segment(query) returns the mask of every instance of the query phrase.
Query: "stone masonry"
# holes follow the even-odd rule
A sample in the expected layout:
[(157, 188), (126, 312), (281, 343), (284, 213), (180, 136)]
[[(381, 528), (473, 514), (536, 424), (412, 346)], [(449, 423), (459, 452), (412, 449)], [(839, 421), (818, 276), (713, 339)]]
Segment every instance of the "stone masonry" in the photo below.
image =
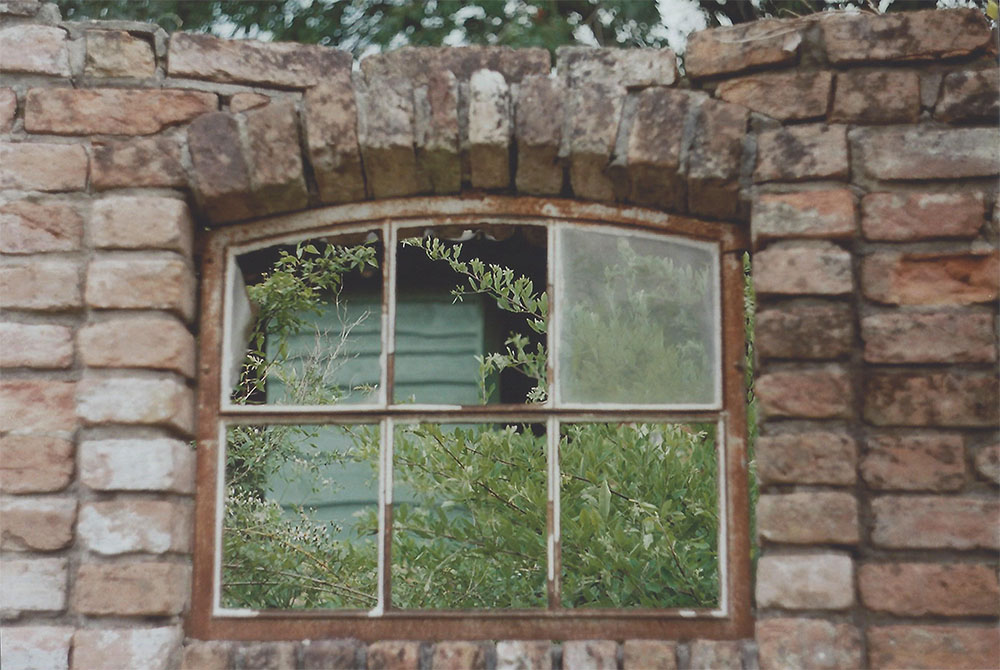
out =
[[(996, 35), (980, 12), (968, 9), (875, 15), (834, 13), (702, 31), (690, 37), (683, 78), (670, 50), (559, 49), (554, 64), (544, 49), (409, 49), (368, 57), (354, 73), (350, 55), (325, 47), (223, 40), (127, 22), (62, 22), (53, 4), (0, 1), (0, 451), (0, 651), (5, 669), (397, 668), (401, 670), (599, 668), (986, 668), (1000, 665), (997, 319), (1000, 148)], [(184, 638), (190, 600), (196, 453), (192, 446), (198, 328), (197, 230), (327, 205), (417, 195), (476, 197), (483, 193), (619, 202), (749, 227), (752, 239), (760, 436), (756, 445), (758, 559), (755, 583), (755, 635), (743, 640), (407, 641), (204, 641)]]

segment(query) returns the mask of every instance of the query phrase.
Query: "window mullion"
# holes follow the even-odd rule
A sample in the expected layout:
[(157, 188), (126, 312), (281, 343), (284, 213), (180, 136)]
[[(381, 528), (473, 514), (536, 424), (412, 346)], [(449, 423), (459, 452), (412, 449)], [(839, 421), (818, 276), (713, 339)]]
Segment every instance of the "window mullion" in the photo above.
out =
[(381, 390), (379, 397), (380, 403), (384, 408), (392, 403), (394, 394), (395, 350), (396, 283), (396, 259), (397, 229), (392, 223), (387, 222), (382, 226), (383, 248), (382, 322), (381, 378), (380, 384)]

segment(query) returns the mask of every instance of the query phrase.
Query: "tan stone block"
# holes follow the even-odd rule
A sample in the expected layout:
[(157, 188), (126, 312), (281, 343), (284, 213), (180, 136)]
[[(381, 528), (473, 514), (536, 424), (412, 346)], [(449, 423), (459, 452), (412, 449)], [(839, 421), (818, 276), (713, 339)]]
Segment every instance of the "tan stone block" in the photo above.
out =
[(25, 107), (25, 129), (31, 133), (77, 135), (102, 134), (125, 135), (147, 135), (157, 133), (167, 126), (185, 122), (204, 114), (218, 110), (218, 98), (214, 93), (169, 89), (144, 90), (111, 88), (106, 89), (38, 88), (28, 91)]
[[(229, 670), (233, 667), (232, 663), (236, 642), (212, 640), (211, 641), (189, 640), (184, 647), (180, 670)], [(330, 667), (337, 668), (336, 664), (327, 666), (322, 666), (322, 670), (326, 670)]]
[(844, 71), (837, 74), (836, 91), (830, 115), (830, 121), (870, 124), (891, 123), (915, 123), (920, 115), (920, 85), (918, 72), (903, 70)]
[(781, 484), (785, 483), (849, 485), (856, 481), (857, 446), (853, 439), (845, 433), (817, 431), (759, 436), (756, 446), (757, 475), (762, 484)]
[(935, 128), (903, 126), (893, 126), (882, 128), (857, 128), (850, 133), (852, 148), (852, 162), (871, 177), (883, 180), (937, 180), (1000, 175), (1000, 152), (994, 151), (996, 135), (994, 128)]
[(399, 79), (369, 80), (365, 89), (357, 91), (358, 121), (358, 135), (368, 189), (376, 199), (417, 194), (424, 187), (423, 179), (428, 176), (419, 174), (414, 148), (415, 136), (412, 82)]
[(851, 239), (857, 231), (855, 197), (849, 189), (816, 190), (786, 193), (761, 193), (753, 202), (751, 225), (755, 240), (790, 238)]
[(359, 662), (364, 646), (360, 641), (352, 639), (326, 639), (324, 640), (306, 640), (301, 644), (303, 670), (326, 670), (330, 668), (360, 669), (364, 665), (363, 661)]
[(1000, 528), (995, 521), (1000, 515), (1000, 503), (995, 499), (986, 499), (951, 496), (883, 496), (872, 500), (873, 524), (871, 534), (872, 542), (877, 546), (891, 548), (956, 549), (963, 550), (1000, 548)]
[(17, 110), (17, 99), (14, 90), (10, 88), (0, 88), (0, 133), (6, 133), (11, 131), (13, 127)]
[(180, 142), (173, 135), (152, 137), (139, 137), (122, 140), (111, 140), (95, 141), (92, 182), (94, 187), (99, 190), (124, 187), (187, 187), (187, 179), (181, 160)]
[(405, 47), (364, 57), (361, 62), (361, 70), (368, 81), (396, 77), (412, 81), (415, 86), (425, 85), (430, 78), (438, 76), (444, 71), (451, 72), (459, 82), (467, 82), (475, 71), (486, 69), (501, 73), (507, 82), (516, 83), (531, 75), (547, 74), (551, 71), (549, 51), (543, 48), (513, 48), (505, 46), (469, 46), (459, 49), (444, 47)]
[(0, 613), (39, 612), (56, 612), (64, 610), (66, 606), (68, 573), (68, 561), (64, 558), (31, 558), (29, 559), (5, 559), (0, 565)]
[[(629, 199), (640, 204), (664, 208), (683, 209), (686, 201), (684, 189), (685, 181), (680, 174), (682, 168), (681, 151), (683, 131), (691, 102), (690, 92), (661, 88), (652, 88), (639, 92), (631, 125), (628, 131), (626, 154), (627, 174), (630, 185)], [(600, 146), (602, 153), (593, 152), (594, 159), (601, 157), (607, 163), (616, 142), (619, 110), (610, 110), (614, 112), (603, 117), (589, 116), (589, 123), (601, 126), (602, 142)], [(599, 105), (590, 100), (590, 115), (608, 113), (607, 101)], [(574, 136), (572, 162), (576, 160), (575, 147), (581, 144), (578, 137)], [(592, 167), (604, 171), (604, 165)], [(573, 191), (577, 192), (575, 179)]]
[(841, 366), (830, 365), (818, 368), (805, 368), (775, 371), (758, 377), (756, 391), (761, 410), (766, 417), (823, 418), (849, 418), (852, 412), (853, 396), (849, 374)]
[(550, 641), (522, 640), (501, 640), (496, 643), (496, 670), (552, 670), (552, 649)]
[(90, 30), (85, 33), (86, 55), (84, 66), (84, 75), (92, 77), (119, 77), (142, 78), (155, 76), (155, 60), (152, 45), (149, 41), (120, 30)]
[(995, 374), (934, 372), (885, 372), (866, 375), (864, 415), (868, 422), (882, 426), (945, 426), (992, 427), (1000, 421), (1000, 384)]
[(272, 99), (270, 96), (257, 93), (236, 93), (230, 98), (229, 105), (229, 111), (236, 113), (244, 112), (264, 106), (270, 103)]
[(778, 20), (759, 20), (733, 26), (695, 32), (689, 38), (685, 54), (685, 68), (689, 77), (696, 78), (739, 72), (749, 68), (768, 65), (777, 65), (794, 62), (797, 58), (806, 25), (793, 26)]
[(743, 141), (746, 134), (749, 112), (743, 107), (708, 98), (695, 110), (695, 129), (688, 155), (688, 207), (693, 213), (716, 218), (735, 218), (741, 215), (744, 203), (739, 198), (739, 178), (743, 149)]
[(110, 439), (106, 440), (88, 440), (81, 443), (79, 461), (81, 482), (92, 489), (103, 491), (160, 491), (186, 494), (194, 491), (195, 450), (192, 446), (180, 440), (168, 439)]
[(85, 295), (89, 307), (101, 309), (150, 309), (171, 311), (189, 322), (193, 319), (195, 306), (195, 281), (190, 265), (179, 259), (137, 255), (130, 258), (117, 257), (93, 259), (88, 267)]
[(915, 433), (908, 435), (872, 435), (868, 439), (860, 470), (865, 482), (874, 490), (921, 490), (938, 491), (959, 490), (964, 486), (967, 476), (963, 435), (953, 433), (934, 434)]
[(852, 253), (832, 243), (819, 241), (781, 242), (772, 244), (754, 256), (753, 278), (756, 291), (760, 294), (787, 295), (841, 295), (853, 292)]
[(861, 332), (865, 345), (865, 361), (880, 363), (993, 362), (997, 360), (997, 342), (992, 315), (984, 313), (950, 312), (928, 313), (886, 312), (865, 317), (861, 324)]
[(757, 313), (755, 320), (755, 343), (758, 356), (765, 359), (833, 359), (845, 357), (854, 349), (854, 320), (850, 305), (836, 302), (817, 303), (796, 301), (780, 304), (772, 308), (763, 309)]
[(742, 654), (740, 641), (693, 640), (690, 645), (690, 670), (716, 670), (722, 668), (742, 668)]
[(37, 379), (5, 379), (0, 382), (0, 416), (4, 417), (4, 427), (5, 431), (38, 432), (69, 431), (75, 430), (77, 424), (74, 406), (76, 383), (61, 381)]
[(152, 196), (128, 196), (114, 195), (104, 197), (93, 202), (89, 228), (91, 242), (96, 248), (143, 249), (162, 249), (176, 251), (190, 257), (192, 243), (193, 223), (186, 202), (180, 199)]
[(1000, 634), (994, 624), (982, 626), (909, 625), (877, 626), (870, 628), (867, 635), (870, 664), (874, 670), (939, 670), (944, 667), (953, 670), (978, 670), (995, 667), (1000, 654)]
[(63, 326), (5, 322), (0, 324), (0, 368), (22, 367), (59, 369), (69, 367), (73, 360), (72, 330)]
[(277, 101), (267, 106), (247, 113), (246, 120), (250, 168), (250, 177), (258, 212), (270, 214), (305, 208), (309, 202), (303, 173), (303, 165), (300, 151), (297, 115), (293, 101)]
[(78, 345), (82, 361), (89, 367), (132, 368), (144, 368), (175, 371), (189, 378), (194, 378), (195, 344), (193, 336), (182, 323), (170, 316), (155, 317), (122, 318), (91, 324), (82, 329), (78, 336)]
[(68, 670), (71, 642), (74, 631), (73, 626), (58, 626), (30, 625), (6, 627), (0, 639), (0, 655), (4, 660), (4, 667), (8, 670), (29, 670), (35, 668), (44, 668), (48, 670)]
[(88, 172), (88, 156), (83, 146), (78, 144), (64, 144), (25, 142), (18, 143), (0, 143), (0, 190), (35, 190), (51, 192), (81, 190), (86, 187)]
[(319, 85), (306, 91), (304, 99), (304, 122), (307, 154), (315, 176), (321, 201), (325, 203), (340, 203), (364, 199), (365, 188), (358, 137), (357, 105), (349, 71), (337, 71)]
[(79, 269), (76, 261), (67, 259), (31, 259), (24, 262), (13, 262), (0, 265), (0, 294), (4, 308), (37, 311), (47, 311), (77, 308), (82, 305), (79, 277)]
[(758, 137), (757, 162), (753, 177), (755, 182), (782, 181), (797, 181), (813, 179), (845, 179), (848, 175), (848, 154), (846, 125), (816, 125), (793, 126), (761, 132)]
[(68, 49), (67, 32), (60, 27), (28, 24), (15, 24), (0, 29), (0, 72), (52, 75), (67, 77), (71, 75)]
[(770, 542), (796, 544), (838, 544), (851, 545), (860, 542), (857, 499), (852, 494), (841, 492), (799, 492), (784, 494), (761, 494), (757, 504), (757, 530), (759, 538)]
[(518, 89), (515, 104), (515, 120), (514, 129), (517, 145), (517, 162), (516, 185), (519, 193), (534, 195), (556, 195), (561, 192), (564, 179), (563, 164), (559, 157), (563, 126), (565, 90), (558, 81), (542, 75), (525, 77)]
[(433, 670), (485, 670), (487, 655), (483, 643), (460, 641), (439, 642), (434, 645), (431, 666)]
[(568, 156), (570, 181), (574, 194), (583, 199), (609, 201), (615, 199), (615, 189), (611, 180), (605, 172), (613, 152), (624, 101), (624, 92), (616, 86), (596, 84), (592, 86), (572, 88), (568, 92), (566, 129), (562, 141), (561, 154)]
[(468, 145), (471, 183), (474, 188), (491, 189), (508, 188), (510, 181), (510, 167), (509, 163), (512, 117), (509, 88), (501, 73), (489, 70), (480, 70), (472, 74), (469, 82)]
[(187, 603), (189, 590), (190, 568), (182, 564), (151, 562), (135, 563), (83, 563), (76, 571), (73, 594), (73, 610), (79, 613), (97, 616), (168, 616), (182, 613)]
[(1000, 589), (995, 568), (984, 564), (948, 563), (869, 563), (859, 567), (859, 589), (862, 601), (869, 610), (907, 617), (932, 615), (943, 616), (996, 616), (1000, 611)]
[(265, 643), (250, 643), (242, 645), (236, 648), (234, 654), (234, 666), (246, 670), (296, 670), (296, 644), (288, 642), (267, 642)]
[(222, 112), (203, 115), (190, 124), (187, 131), (187, 140), (194, 172), (192, 185), (199, 202), (206, 215), (215, 223), (228, 222), (251, 217), (255, 211), (250, 178), (250, 167), (242, 149), (243, 142), (236, 116)]
[(952, 237), (975, 238), (986, 221), (986, 208), (984, 194), (980, 192), (933, 193), (895, 193), (868, 193), (862, 200), (862, 227), (865, 237), (870, 240), (905, 241)]
[(557, 70), (561, 79), (570, 87), (596, 83), (618, 85), (628, 88), (644, 88), (652, 86), (672, 86), (677, 80), (676, 56), (671, 49), (573, 46), (561, 46), (556, 49)]
[(721, 82), (714, 93), (718, 98), (783, 121), (823, 118), (826, 114), (833, 76), (830, 72), (782, 72), (756, 74)]
[(836, 553), (780, 555), (763, 555), (757, 563), (756, 601), (759, 608), (775, 607), (793, 610), (844, 610), (854, 605), (854, 576), (853, 561), (849, 555)]
[(677, 643), (672, 641), (656, 640), (625, 640), (623, 646), (623, 670), (677, 670)]
[(48, 436), (14, 435), (8, 434), (0, 438), (0, 491), (7, 493), (35, 493), (61, 491), (72, 481), (74, 469), (74, 444), (70, 441)]
[(0, 202), (0, 226), (3, 232), (0, 236), (0, 252), (12, 254), (22, 254), (57, 251), (72, 251), (79, 248), (83, 232), (83, 219), (74, 205), (68, 202), (51, 199), (36, 199), (35, 198)]
[(118, 424), (161, 426), (174, 429), (186, 435), (193, 434), (193, 392), (181, 383), (173, 379), (139, 378), (88, 378), (80, 382), (77, 400), (77, 411), (82, 420), (89, 425)]
[(572, 640), (563, 643), (563, 667), (581, 670), (616, 670), (617, 666), (618, 643), (612, 640)]
[(959, 305), (995, 302), (1000, 284), (1000, 253), (970, 253), (923, 253), (919, 254), (879, 253), (862, 258), (861, 277), (864, 296), (879, 303), (899, 305)]
[(978, 474), (996, 484), (1000, 486), (1000, 444), (993, 444), (979, 449), (976, 453), (974, 460), (975, 469)]
[(33, 497), (29, 498), (0, 498), (0, 549), (7, 551), (53, 551), (65, 548), (73, 541), (74, 534), (73, 529), (77, 513), (77, 502), (75, 498), (65, 497)]
[(369, 670), (418, 670), (420, 663), (420, 642), (412, 641), (380, 641), (368, 645), (367, 652), (367, 666)]
[(170, 670), (179, 654), (183, 640), (183, 633), (180, 627), (160, 627), (156, 628), (90, 628), (77, 630), (73, 637), (72, 670), (119, 669)]
[(85, 503), (81, 509), (77, 529), (80, 538), (89, 550), (98, 554), (109, 555), (137, 552), (160, 554), (168, 552), (189, 553), (191, 547), (192, 509), (189, 503), (124, 498), (108, 501)]
[(969, 122), (980, 121), (993, 122), (1000, 114), (1000, 79), (996, 67), (977, 71), (961, 71), (948, 73), (942, 81), (940, 97), (935, 108), (935, 118), (948, 122)]
[(863, 666), (861, 636), (857, 628), (849, 624), (839, 624), (815, 619), (773, 618), (757, 621), (755, 638), (758, 645), (758, 656), (761, 670), (776, 670), (795, 668), (809, 668), (815, 670), (854, 670)]

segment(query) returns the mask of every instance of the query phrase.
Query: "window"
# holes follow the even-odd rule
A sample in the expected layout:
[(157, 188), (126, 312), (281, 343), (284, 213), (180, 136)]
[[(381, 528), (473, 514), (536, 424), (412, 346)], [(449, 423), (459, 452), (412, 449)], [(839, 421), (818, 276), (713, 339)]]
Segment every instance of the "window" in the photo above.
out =
[(742, 236), (728, 226), (600, 205), (492, 197), (480, 199), (423, 199), (327, 209), (209, 232), (204, 244), (199, 436), (198, 534), (191, 632), (192, 636), (267, 639), (325, 636), (373, 638), (521, 638), (735, 636), (747, 634), (750, 621), (742, 314)]

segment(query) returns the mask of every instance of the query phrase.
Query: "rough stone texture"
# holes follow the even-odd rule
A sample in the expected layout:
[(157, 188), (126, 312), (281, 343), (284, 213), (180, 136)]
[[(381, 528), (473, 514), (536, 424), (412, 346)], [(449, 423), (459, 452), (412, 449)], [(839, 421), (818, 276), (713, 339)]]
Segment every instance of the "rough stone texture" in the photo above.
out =
[(54, 551), (67, 547), (73, 540), (73, 529), (77, 513), (77, 500), (69, 497), (33, 497), (31, 498), (0, 498), (0, 549), (7, 551)]
[(1000, 173), (1000, 153), (994, 151), (995, 128), (962, 128), (940, 129), (924, 127), (895, 126), (882, 128), (859, 128), (851, 131), (850, 136), (855, 166), (859, 166), (871, 177), (884, 180), (953, 179), (994, 176)]
[(623, 647), (623, 670), (677, 670), (677, 644), (671, 641), (655, 640), (625, 640)]
[(643, 88), (653, 86), (672, 86), (677, 78), (676, 55), (669, 49), (600, 48), (575, 46), (561, 46), (556, 49), (557, 69), (561, 79), (571, 86), (587, 85), (594, 82), (617, 85), (627, 88)]
[(865, 344), (864, 355), (866, 361), (878, 363), (995, 362), (997, 358), (997, 341), (992, 315), (985, 313), (953, 312), (921, 313), (887, 312), (867, 316), (861, 320), (861, 335)]
[(986, 205), (983, 193), (976, 192), (932, 193), (869, 193), (862, 200), (862, 229), (865, 237), (870, 240), (903, 241), (953, 237), (972, 238), (977, 236), (985, 221), (986, 215)]
[(932, 615), (949, 616), (997, 616), (1000, 612), (1000, 590), (995, 569), (983, 564), (948, 563), (870, 563), (859, 567), (859, 589), (862, 601), (869, 610), (888, 613), (903, 617)]
[(6, 627), (0, 639), (0, 657), (3, 657), (5, 670), (34, 670), (40, 668), (47, 670), (68, 670), (70, 647), (75, 628), (69, 626), (35, 626)]
[(551, 645), (548, 641), (524, 640), (501, 640), (496, 643), (496, 670), (552, 670), (552, 660)]
[(299, 144), (299, 133), (294, 103), (290, 101), (277, 101), (267, 106), (247, 113), (246, 118), (251, 182), (253, 189), (253, 197), (259, 213), (270, 214), (304, 208), (307, 204), (308, 199)]
[(512, 114), (509, 89), (502, 75), (496, 71), (480, 70), (473, 73), (469, 81), (468, 146), (471, 184), (473, 188), (492, 189), (506, 189), (510, 183), (510, 168), (509, 164)]
[(562, 139), (563, 107), (566, 92), (560, 81), (544, 76), (530, 76), (522, 80), (515, 100), (515, 135), (517, 146), (517, 163), (516, 184), (518, 192), (533, 195), (558, 195), (563, 187), (564, 170), (558, 154)]
[(980, 476), (989, 480), (995, 484), (1000, 485), (1000, 444), (994, 444), (989, 446), (983, 447), (977, 451), (974, 460), (974, 465), (977, 472)]
[(0, 133), (6, 133), (12, 130), (15, 120), (17, 109), (17, 98), (15, 92), (12, 88), (0, 88)]
[(749, 68), (765, 65), (779, 65), (795, 62), (806, 25), (772, 20), (761, 20), (739, 25), (692, 33), (688, 41), (685, 56), (685, 68), (689, 77), (696, 78), (739, 72)]
[(578, 670), (617, 670), (617, 656), (618, 644), (612, 640), (574, 640), (564, 642), (562, 647), (563, 657), (563, 667)]
[(26, 367), (33, 368), (67, 368), (72, 364), (73, 358), (72, 330), (63, 326), (37, 324), (39, 325), (5, 322), (0, 324), (0, 368)]
[(214, 93), (167, 89), (150, 90), (106, 89), (36, 88), (27, 93), (25, 108), (25, 127), (28, 132), (43, 134), (87, 135), (91, 134), (144, 135), (157, 133), (167, 126), (184, 122), (217, 109), (218, 99)]
[(166, 136), (132, 138), (124, 140), (110, 140), (94, 143), (92, 183), (96, 190), (124, 187), (187, 187), (187, 179), (181, 160), (181, 144), (175, 136)]
[(742, 667), (741, 652), (741, 645), (739, 641), (694, 640), (690, 646), (690, 659), (689, 666), (691, 670), (716, 670), (722, 668), (728, 668), (737, 669)]
[(778, 238), (816, 238), (841, 239), (853, 237), (857, 229), (856, 203), (853, 193), (848, 189), (816, 190), (786, 193), (763, 193), (754, 199), (752, 209), (752, 232), (757, 241)]
[(789, 302), (760, 310), (755, 317), (754, 334), (757, 355), (762, 358), (833, 359), (847, 356), (854, 345), (854, 332), (852, 312), (850, 306), (842, 303), (828, 302), (823, 303)]
[(983, 13), (972, 9), (961, 9), (943, 14), (935, 10), (887, 14), (875, 17), (858, 14), (839, 14), (820, 22), (828, 58), (834, 63), (944, 58), (965, 55), (985, 47), (990, 41), (989, 26)]
[(852, 485), (856, 480), (857, 446), (853, 438), (844, 433), (816, 431), (759, 436), (756, 446), (757, 474), (762, 484), (780, 484), (789, 483), (843, 485)]
[(891, 548), (932, 549), (953, 549), (966, 550), (980, 548), (997, 550), (1000, 546), (1000, 528), (996, 523), (1000, 510), (1000, 504), (994, 499), (936, 496), (883, 496), (873, 500), (871, 504), (873, 519), (871, 539), (876, 546)]
[(84, 74), (91, 77), (118, 77), (141, 78), (152, 77), (155, 73), (155, 60), (152, 44), (144, 39), (132, 36), (128, 32), (119, 30), (92, 30), (85, 33), (86, 51)]
[(337, 70), (320, 84), (307, 90), (304, 99), (304, 125), (307, 151), (319, 191), (320, 200), (325, 203), (338, 203), (364, 199), (365, 192), (357, 130), (357, 110), (350, 72)]
[(580, 198), (609, 201), (615, 198), (614, 188), (611, 181), (604, 172), (614, 147), (623, 104), (622, 90), (614, 87), (596, 84), (589, 87), (573, 88), (568, 93), (567, 119), (561, 155), (568, 155), (570, 181), (574, 194)]
[(830, 365), (820, 368), (810, 368), (770, 372), (759, 377), (757, 381), (756, 390), (762, 412), (769, 418), (784, 417), (807, 418), (849, 418), (852, 412), (852, 392), (849, 374), (842, 367)]
[(23, 612), (56, 612), (62, 610), (66, 607), (68, 563), (66, 558), (47, 558), (11, 559), (5, 558), (0, 568), (0, 614)]
[(27, 198), (23, 199), (0, 202), (0, 224), (4, 233), (0, 238), (0, 253), (21, 254), (45, 252), (71, 251), (79, 248), (83, 232), (83, 220), (73, 203), (49, 198)]
[(367, 649), (367, 664), (368, 670), (418, 670), (420, 658), (420, 642), (412, 641), (379, 641), (369, 645)]
[(865, 418), (874, 425), (987, 427), (996, 425), (1000, 419), (1000, 382), (994, 374), (951, 372), (881, 372), (867, 374), (865, 388)]
[(936, 625), (896, 625), (872, 627), (867, 634), (870, 665), (875, 670), (938, 670), (945, 668), (956, 670), (978, 670), (995, 667), (1000, 656), (1000, 635), (993, 624), (986, 626), (964, 627)]
[(53, 26), (22, 24), (0, 28), (0, 72), (11, 73), (24, 73), (67, 77), (71, 74), (66, 30)]
[(873, 435), (868, 438), (864, 457), (860, 468), (861, 474), (868, 486), (877, 490), (918, 490), (939, 491), (958, 490), (964, 486), (967, 476), (964, 453), (964, 438), (959, 434), (950, 433), (936, 434), (925, 434), (915, 433), (906, 435)]
[(84, 563), (79, 566), (75, 577), (73, 595), (73, 611), (80, 613), (97, 616), (166, 616), (179, 614), (185, 607), (189, 593), (190, 567), (179, 564), (148, 562), (135, 563)]
[(88, 325), (78, 333), (78, 347), (82, 361), (89, 367), (132, 368), (145, 368), (174, 371), (193, 379), (195, 362), (195, 339), (184, 325), (176, 319), (165, 316), (147, 317), (114, 319)]
[(516, 83), (531, 75), (550, 74), (550, 56), (545, 48), (514, 49), (504, 46), (470, 46), (458, 48), (434, 47), (406, 47), (365, 57), (361, 62), (361, 69), (368, 80), (400, 77), (412, 81), (416, 86), (426, 84), (428, 79), (443, 71), (450, 71), (459, 82), (467, 82), (475, 71), (486, 69), (501, 73), (508, 83)]
[(460, 149), (459, 95), (459, 84), (455, 75), (449, 70), (440, 70), (428, 74), (426, 84), (414, 89), (414, 125), (416, 152), (419, 169), (429, 179), (432, 191), (437, 194), (458, 193), (461, 189), (463, 167)]
[(721, 82), (714, 93), (718, 98), (783, 121), (821, 118), (826, 115), (833, 77), (830, 72), (801, 72), (757, 74)]
[(342, 668), (346, 670), (363, 670), (364, 664), (361, 660), (364, 646), (361, 642), (351, 639), (306, 640), (302, 645), (302, 670), (327, 670), (331, 668)]
[(77, 412), (84, 422), (91, 425), (114, 423), (169, 427), (184, 434), (193, 433), (193, 395), (190, 389), (173, 379), (121, 378), (90, 378), (80, 382), (77, 404)]
[(191, 446), (184, 441), (169, 439), (109, 439), (105, 440), (86, 440), (81, 443), (79, 461), (81, 483), (93, 489), (104, 491), (158, 491), (180, 493), (191, 493), (194, 489), (195, 452)]
[(758, 137), (757, 164), (753, 179), (758, 182), (779, 181), (797, 181), (813, 179), (845, 179), (848, 175), (848, 152), (846, 127), (842, 125), (821, 125), (817, 124), (774, 129), (761, 132)]
[(794, 610), (839, 610), (851, 607), (854, 603), (854, 572), (852, 558), (846, 554), (832, 553), (787, 555), (763, 555), (759, 560), (757, 566), (756, 600), (758, 607), (777, 607)]
[(183, 639), (183, 633), (180, 627), (160, 627), (156, 628), (117, 628), (103, 629), (97, 628), (77, 630), (73, 637), (72, 670), (93, 670), (97, 668), (140, 670), (170, 670), (173, 666), (173, 659), (177, 658)]
[(454, 641), (456, 642), (438, 642), (434, 646), (430, 667), (434, 670), (486, 670), (486, 650), (482, 644), (474, 642)]
[(352, 58), (349, 52), (326, 47), (282, 42), (267, 43), (250, 40), (227, 40), (204, 34), (186, 33), (174, 33), (170, 40), (168, 55), (168, 74), (172, 77), (187, 77), (218, 82), (259, 84), (293, 88), (306, 88), (319, 84), (334, 72), (352, 69)]
[(945, 75), (942, 83), (940, 96), (935, 109), (935, 119), (947, 122), (974, 122), (978, 121), (993, 122), (1000, 114), (1000, 78), (995, 68), (986, 70), (952, 72)]
[(100, 309), (157, 309), (170, 311), (179, 315), (186, 321), (193, 320), (195, 307), (195, 279), (189, 266), (182, 260), (137, 256), (132, 258), (112, 257), (92, 260), (88, 269), (85, 293), (88, 306)]
[(862, 259), (861, 280), (865, 297), (876, 302), (898, 305), (960, 305), (996, 302), (1000, 283), (1000, 254), (995, 252), (943, 253), (918, 253), (902, 254), (889, 252), (873, 254)]
[[(184, 647), (180, 670), (231, 670), (235, 643), (230, 641), (222, 641), (214, 640), (210, 641), (192, 640)], [(305, 665), (306, 670), (310, 670), (314, 666)], [(344, 666), (352, 670), (350, 666)]]
[(94, 201), (88, 226), (91, 242), (96, 248), (113, 249), (160, 249), (176, 251), (188, 256), (191, 254), (193, 225), (186, 201), (180, 199), (154, 196), (129, 196), (113, 195)]
[(20, 309), (34, 311), (46, 311), (72, 309), (81, 307), (83, 302), (79, 282), (79, 268), (75, 261), (67, 259), (54, 259), (48, 260), (28, 259), (21, 263), (7, 263), (0, 265), (0, 293), (3, 297), (3, 304), (6, 309)]
[(774, 618), (759, 620), (756, 625), (755, 638), (758, 645), (758, 656), (761, 670), (779, 670), (795, 668), (809, 668), (813, 670), (852, 670), (863, 667), (862, 658), (861, 635), (857, 628), (848, 624), (839, 624), (815, 619)]
[(725, 219), (737, 218), (740, 212), (739, 178), (743, 139), (747, 128), (749, 113), (746, 108), (712, 99), (706, 99), (695, 110), (695, 130), (687, 159), (688, 209), (695, 214)]
[(201, 116), (191, 123), (187, 132), (187, 136), (193, 169), (193, 186), (197, 197), (208, 218), (217, 224), (247, 218), (253, 215), (254, 201), (251, 195), (250, 168), (242, 150), (242, 142), (236, 118), (230, 114), (218, 112)]
[(72, 431), (76, 426), (73, 397), (76, 391), (76, 383), (41, 379), (5, 379), (0, 382), (0, 416), (4, 417), (4, 430), (9, 431), (38, 432), (45, 433), (56, 431)]
[(267, 642), (265, 643), (249, 643), (236, 648), (234, 655), (235, 666), (244, 670), (296, 670), (296, 644), (289, 642)]
[(866, 124), (901, 123), (915, 123), (920, 116), (920, 81), (917, 71), (893, 70), (877, 70), (873, 71), (853, 71), (838, 73), (833, 104), (829, 117), (831, 121)]
[(758, 294), (795, 295), (840, 295), (850, 293), (853, 289), (852, 258), (850, 252), (828, 242), (779, 242), (756, 254), (753, 269), (754, 285)]
[(88, 156), (83, 146), (78, 144), (23, 143), (0, 143), (0, 190), (14, 189), (47, 191), (51, 192), (81, 190), (86, 187), (88, 172)]
[[(241, 92), (232, 95), (229, 101), (229, 111), (236, 113), (244, 112), (264, 106), (270, 103), (272, 99), (270, 96), (258, 93)], [(330, 80), (326, 80), (322, 83), (307, 90), (308, 92), (325, 84)]]
[(136, 552), (159, 554), (167, 552), (189, 553), (191, 548), (192, 510), (190, 504), (167, 501), (119, 498), (111, 501), (85, 503), (80, 510), (77, 532), (87, 549), (98, 554), (109, 555)]
[[(690, 96), (688, 92), (664, 88), (650, 88), (640, 92), (636, 99), (634, 116), (628, 132), (626, 153), (628, 178), (630, 183), (630, 200), (640, 204), (673, 209), (683, 208), (685, 197), (681, 153), (684, 127), (690, 106)], [(602, 119), (605, 130), (613, 140), (616, 130), (618, 114), (612, 114)], [(576, 163), (575, 154), (570, 165)], [(578, 192), (575, 179), (574, 192)]]
[(55, 492), (64, 489), (72, 480), (74, 469), (74, 447), (71, 441), (53, 437), (25, 435), (6, 435), (0, 438), (0, 493), (34, 493)]
[(395, 79), (369, 83), (369, 88), (358, 96), (358, 131), (367, 185), (376, 199), (415, 194), (421, 190), (423, 175), (419, 175), (414, 148), (415, 137), (413, 124), (414, 114), (412, 88), (411, 82)]
[(803, 492), (783, 494), (761, 494), (757, 504), (757, 530), (759, 538), (770, 542), (796, 544), (857, 544), (859, 540), (858, 504), (854, 494), (840, 492)]

